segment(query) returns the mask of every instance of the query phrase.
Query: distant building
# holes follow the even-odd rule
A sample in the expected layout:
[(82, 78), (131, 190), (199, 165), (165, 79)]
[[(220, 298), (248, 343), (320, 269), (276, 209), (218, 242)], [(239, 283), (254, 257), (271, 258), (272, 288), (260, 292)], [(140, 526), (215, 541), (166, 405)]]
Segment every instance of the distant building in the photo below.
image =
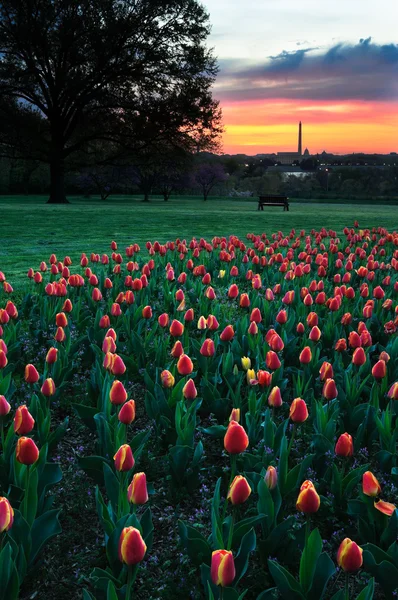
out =
[[(283, 165), (292, 165), (296, 161), (301, 161), (303, 157), (302, 150), (302, 123), (300, 120), (299, 124), (298, 141), (298, 152), (278, 152), (275, 159)], [(308, 157), (310, 155), (307, 147), (304, 152), (304, 156)]]

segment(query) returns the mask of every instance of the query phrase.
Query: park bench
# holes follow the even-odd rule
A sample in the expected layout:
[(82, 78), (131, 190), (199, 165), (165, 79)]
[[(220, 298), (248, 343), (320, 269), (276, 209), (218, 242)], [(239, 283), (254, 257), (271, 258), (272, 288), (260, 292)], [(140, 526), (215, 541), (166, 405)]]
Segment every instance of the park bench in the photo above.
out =
[(280, 195), (267, 195), (263, 196), (259, 196), (258, 205), (258, 210), (264, 210), (264, 206), (283, 206), (285, 210), (289, 211), (289, 206), (288, 197)]

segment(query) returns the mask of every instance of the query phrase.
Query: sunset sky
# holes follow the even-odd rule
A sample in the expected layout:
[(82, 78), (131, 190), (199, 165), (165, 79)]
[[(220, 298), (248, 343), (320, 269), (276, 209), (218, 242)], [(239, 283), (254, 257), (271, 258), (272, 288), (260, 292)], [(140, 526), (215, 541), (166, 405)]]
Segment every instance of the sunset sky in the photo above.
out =
[(303, 121), (303, 148), (308, 147), (311, 153), (326, 151), (337, 153), (362, 152), (387, 153), (398, 150), (398, 2), (394, 0), (336, 0), (326, 3), (315, 0), (204, 0), (212, 25), (210, 40), (219, 61), (220, 69), (214, 92), (223, 109), (225, 132), (223, 139), (223, 152), (253, 154), (277, 151), (297, 151), (298, 120)]

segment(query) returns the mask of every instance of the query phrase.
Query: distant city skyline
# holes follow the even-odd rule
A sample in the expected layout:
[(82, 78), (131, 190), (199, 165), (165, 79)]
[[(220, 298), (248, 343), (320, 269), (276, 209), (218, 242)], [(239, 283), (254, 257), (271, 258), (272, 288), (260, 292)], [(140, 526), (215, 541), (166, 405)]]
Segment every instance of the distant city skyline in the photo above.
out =
[(305, 125), (303, 144), (313, 154), (325, 151), (341, 154), (356, 152), (390, 153), (398, 150), (398, 50), (396, 26), (398, 19), (398, 4), (387, 0), (365, 3), (361, 0), (340, 0), (324, 5), (314, 0), (285, 0), (282, 4), (270, 0), (247, 0), (243, 3), (232, 0), (203, 0), (209, 12), (213, 30), (209, 42), (218, 58), (220, 69), (213, 94), (221, 102), (226, 130), (223, 139), (223, 152), (253, 154), (296, 150), (297, 124), (301, 119)]

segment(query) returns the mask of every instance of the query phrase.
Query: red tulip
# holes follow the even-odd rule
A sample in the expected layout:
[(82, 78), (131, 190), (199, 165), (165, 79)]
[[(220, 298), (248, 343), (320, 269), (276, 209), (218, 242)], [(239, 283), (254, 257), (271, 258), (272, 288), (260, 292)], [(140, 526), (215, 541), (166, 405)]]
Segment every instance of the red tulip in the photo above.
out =
[(291, 420), (295, 423), (301, 423), (307, 420), (308, 416), (308, 411), (307, 406), (304, 400), (300, 398), (295, 398), (290, 407), (289, 416)]
[(306, 480), (301, 486), (299, 495), (296, 504), (296, 508), (300, 511), (306, 514), (310, 514), (314, 513), (318, 511), (320, 506), (320, 498), (316, 490), (314, 484), (310, 480)]
[(214, 356), (215, 352), (215, 347), (214, 342), (212, 339), (206, 338), (208, 339), (205, 339), (202, 345), (200, 350), (200, 354), (206, 357), (210, 357)]
[(144, 472), (134, 474), (132, 481), (129, 486), (127, 491), (128, 501), (135, 505), (141, 505), (145, 504), (148, 500), (148, 493), (147, 489), (146, 476)]
[(266, 364), (268, 368), (274, 370), (278, 369), (281, 365), (281, 363), (278, 356), (274, 351), (271, 350), (267, 352), (266, 357)]
[(57, 361), (58, 349), (54, 347), (51, 347), (48, 352), (46, 356), (46, 362), (49, 364), (53, 364)]
[(123, 404), (118, 414), (118, 418), (120, 422), (126, 425), (130, 425), (135, 419), (136, 410), (135, 409), (135, 401), (132, 399)]
[(312, 354), (311, 350), (309, 346), (306, 346), (301, 352), (299, 356), (299, 359), (300, 363), (304, 364), (308, 364), (311, 362), (312, 358)]
[(0, 418), (7, 415), (10, 411), (11, 407), (4, 395), (0, 395)]
[(249, 441), (246, 433), (244, 429), (240, 424), (235, 421), (231, 421), (228, 426), (224, 439), (224, 447), (227, 452), (231, 454), (238, 454), (244, 452), (248, 446)]
[(380, 360), (373, 366), (372, 370), (372, 374), (375, 379), (382, 379), (386, 376), (387, 372), (386, 365), (385, 361), (381, 360)]
[(363, 348), (359, 347), (354, 350), (354, 351), (352, 359), (352, 363), (357, 366), (362, 366), (366, 361), (366, 354)]
[(112, 385), (110, 390), (109, 397), (111, 403), (115, 405), (120, 405), (126, 402), (128, 396), (124, 386), (119, 380), (115, 380)]
[(129, 527), (125, 527), (122, 531), (119, 539), (118, 550), (119, 560), (123, 563), (131, 566), (137, 564), (142, 561), (146, 553), (147, 547), (139, 530), (131, 526)]
[(68, 321), (67, 317), (65, 313), (61, 312), (56, 315), (56, 323), (57, 327), (65, 327), (68, 325)]
[(214, 585), (225, 587), (229, 587), (235, 578), (236, 573), (235, 568), (233, 555), (231, 551), (223, 550), (219, 550), (213, 551), (211, 562), (211, 578)]
[(54, 395), (56, 391), (56, 388), (54, 382), (51, 378), (47, 378), (43, 383), (43, 384), (41, 388), (41, 392), (44, 396), (49, 397)]
[(176, 341), (172, 349), (171, 350), (171, 356), (174, 358), (178, 358), (184, 354), (184, 350), (181, 341), (177, 340), (179, 341)]
[(5, 531), (9, 531), (13, 524), (14, 518), (14, 511), (8, 499), (4, 497), (0, 497), (0, 534)]
[(247, 500), (251, 493), (251, 489), (245, 477), (237, 475), (232, 482), (229, 490), (227, 498), (231, 501), (232, 505), (238, 505), (243, 503)]
[(337, 398), (338, 392), (334, 379), (327, 379), (324, 384), (322, 392), (323, 395), (328, 401)]
[(31, 438), (25, 437), (19, 437), (16, 448), (16, 460), (22, 464), (27, 465), (31, 465), (35, 463), (38, 459), (39, 455), (39, 451), (35, 443)]
[(339, 547), (337, 554), (337, 563), (344, 571), (349, 573), (357, 571), (362, 565), (363, 561), (362, 555), (363, 551), (358, 545), (349, 538), (345, 538)]
[(332, 379), (334, 375), (333, 373), (333, 369), (332, 365), (328, 362), (324, 361), (319, 372), (320, 374), (320, 381), (324, 381), (328, 379)]
[(14, 419), (14, 430), (16, 434), (21, 435), (25, 435), (31, 432), (34, 426), (35, 422), (26, 405), (22, 405), (17, 408)]
[(192, 400), (196, 398), (197, 396), (197, 390), (195, 386), (193, 379), (189, 379), (184, 386), (182, 391), (184, 398)]
[(179, 374), (184, 376), (187, 375), (191, 374), (193, 371), (193, 365), (192, 361), (188, 355), (184, 354), (182, 354), (179, 359), (177, 363), (177, 370)]
[(352, 436), (347, 433), (342, 433), (338, 439), (335, 448), (335, 454), (339, 456), (343, 456), (345, 457), (353, 455), (353, 443)]
[(25, 371), (24, 376), (26, 382), (29, 383), (36, 383), (39, 379), (39, 374), (35, 367), (31, 364), (27, 364), (25, 367)]
[(226, 326), (222, 333), (220, 335), (220, 339), (223, 341), (230, 341), (233, 339), (234, 335), (234, 330), (232, 326), (233, 325), (230, 325)]
[(377, 479), (371, 471), (367, 471), (363, 474), (362, 481), (362, 490), (365, 495), (372, 497), (378, 496), (381, 492), (381, 487)]
[(118, 450), (114, 456), (115, 466), (116, 471), (124, 471), (122, 472), (130, 471), (134, 466), (135, 462), (131, 448), (128, 444), (123, 444)]
[(184, 325), (180, 322), (176, 320), (173, 320), (169, 329), (170, 333), (173, 337), (179, 337), (183, 334), (184, 330)]
[(276, 387), (273, 387), (268, 397), (268, 402), (269, 406), (275, 407), (279, 407), (281, 406), (283, 402), (281, 394), (280, 389), (278, 386), (274, 386)]

